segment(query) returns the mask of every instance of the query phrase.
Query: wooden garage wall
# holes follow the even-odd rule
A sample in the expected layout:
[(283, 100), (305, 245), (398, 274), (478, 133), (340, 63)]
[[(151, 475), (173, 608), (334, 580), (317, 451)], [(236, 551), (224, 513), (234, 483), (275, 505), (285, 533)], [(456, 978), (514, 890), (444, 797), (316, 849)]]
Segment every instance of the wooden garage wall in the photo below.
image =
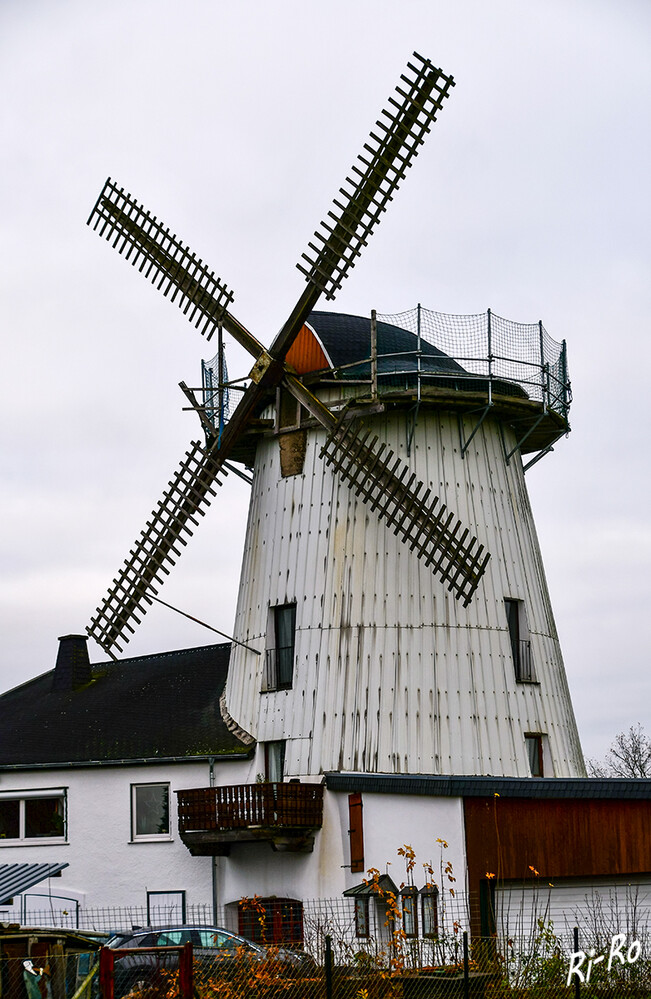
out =
[[(490, 798), (465, 798), (464, 806), (469, 888), (475, 898), (486, 893), (486, 874), (492, 874), (498, 882), (509, 880), (532, 880), (532, 866), (545, 881), (560, 877), (579, 877), (647, 874), (651, 872), (651, 800), (509, 798), (495, 796)], [(473, 918), (475, 932), (479, 930), (477, 918)]]

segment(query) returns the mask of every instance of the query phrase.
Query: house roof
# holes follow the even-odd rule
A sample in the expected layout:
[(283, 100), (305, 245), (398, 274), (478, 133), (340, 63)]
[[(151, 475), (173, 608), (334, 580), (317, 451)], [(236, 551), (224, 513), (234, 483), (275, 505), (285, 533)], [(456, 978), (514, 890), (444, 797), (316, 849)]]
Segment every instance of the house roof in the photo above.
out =
[(522, 798), (574, 798), (651, 799), (651, 779), (629, 778), (597, 778), (563, 777), (537, 778), (530, 777), (450, 776), (415, 774), (377, 774), (346, 772), (327, 772), (325, 776), (326, 787), (332, 791), (377, 793), (459, 798), (500, 796)]
[(381, 895), (384, 893), (390, 893), (397, 897), (400, 891), (388, 874), (381, 874), (375, 879), (370, 879), (359, 884), (344, 891), (343, 895), (347, 897), (360, 897), (374, 895)]
[(215, 756), (244, 756), (250, 748), (227, 728), (220, 711), (219, 700), (226, 680), (230, 651), (230, 644), (220, 644), (96, 664), (91, 667), (91, 681), (74, 689), (61, 689), (55, 682), (54, 669), (0, 696), (0, 769), (35, 766), (84, 765)]

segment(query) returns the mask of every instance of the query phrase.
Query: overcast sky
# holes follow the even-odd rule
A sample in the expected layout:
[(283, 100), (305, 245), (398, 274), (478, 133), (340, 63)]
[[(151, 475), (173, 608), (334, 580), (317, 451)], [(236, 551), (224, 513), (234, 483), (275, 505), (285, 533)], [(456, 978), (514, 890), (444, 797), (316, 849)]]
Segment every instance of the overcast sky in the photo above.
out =
[[(602, 757), (617, 732), (639, 721), (651, 732), (648, 617), (650, 604), (649, 431), (651, 220), (650, 214), (651, 6), (647, 0), (416, 0), (326, 3), (199, 0), (4, 0), (0, 5), (1, 170), (0, 203), (1, 414), (0, 690), (53, 667), (59, 635), (83, 631), (198, 425), (177, 385), (200, 383), (200, 359), (214, 354), (190, 324), (84, 223), (108, 174), (179, 234), (235, 290), (234, 314), (268, 344), (303, 288), (296, 265), (414, 48), (454, 76), (457, 84), (403, 187), (332, 309), (360, 314), (400, 312), (417, 305), (452, 314), (494, 311), (517, 322), (543, 322), (554, 340), (566, 339), (574, 393), (571, 435), (527, 474), (579, 728), (586, 755)], [(231, 475), (160, 596), (230, 634), (232, 628), (248, 495), (246, 486)], [(150, 611), (125, 653), (136, 655), (220, 639), (158, 606)], [(230, 372), (246, 370), (232, 351)], [(90, 642), (94, 662), (107, 657)]]

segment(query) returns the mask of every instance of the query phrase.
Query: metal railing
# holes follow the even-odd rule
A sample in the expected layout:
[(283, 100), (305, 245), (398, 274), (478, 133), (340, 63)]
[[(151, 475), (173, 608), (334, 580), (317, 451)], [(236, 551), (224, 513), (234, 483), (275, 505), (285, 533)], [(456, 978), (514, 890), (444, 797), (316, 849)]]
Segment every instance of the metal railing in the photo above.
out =
[(295, 650), (293, 646), (265, 649), (264, 669), (261, 692), (270, 692), (291, 689), (293, 680), (293, 671)]
[(520, 640), (513, 649), (516, 678), (518, 682), (536, 682), (536, 677), (532, 657), (531, 644), (530, 640)]

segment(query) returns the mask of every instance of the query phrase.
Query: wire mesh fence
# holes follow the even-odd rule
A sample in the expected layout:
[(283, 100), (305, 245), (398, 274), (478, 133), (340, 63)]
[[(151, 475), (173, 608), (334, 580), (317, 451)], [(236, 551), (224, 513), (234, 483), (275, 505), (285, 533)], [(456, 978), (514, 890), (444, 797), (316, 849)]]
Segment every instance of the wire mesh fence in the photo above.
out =
[[(62, 927), (74, 921), (77, 938), (85, 929), (125, 935), (112, 946), (131, 948), (131, 953), (116, 960), (112, 991), (92, 972), (96, 959), (91, 955), (44, 955), (36, 930), (29, 930), (31, 945), (21, 950), (0, 937), (0, 996), (12, 999), (39, 999), (23, 962), (49, 967), (39, 981), (40, 999), (123, 999), (172, 999), (183, 994), (172, 952), (192, 945), (193, 999), (238, 999), (250, 996), (318, 999), (370, 999), (375, 996), (415, 999), (431, 997), (512, 996), (521, 999), (568, 996), (651, 997), (651, 884), (613, 883), (563, 887), (556, 895), (554, 885), (522, 884), (494, 893), (492, 904), (493, 934), (484, 937), (476, 932), (480, 900), (471, 894), (403, 891), (381, 895), (366, 894), (327, 900), (242, 899), (215, 913), (210, 905), (185, 907), (183, 923), (172, 905), (28, 912), (29, 923)], [(150, 930), (175, 924), (177, 929)]]
[(611, 940), (602, 954), (580, 939), (578, 951), (566, 953), (552, 934), (545, 930), (537, 941), (511, 938), (503, 951), (494, 937), (471, 939), (460, 933), (460, 961), (412, 968), (404, 960), (404, 947), (396, 940), (383, 952), (370, 957), (366, 951), (338, 960), (336, 946), (326, 946), (321, 963), (302, 952), (270, 946), (262, 956), (242, 949), (200, 948), (190, 954), (190, 974), (180, 966), (182, 948), (143, 949), (142, 953), (112, 951), (51, 955), (29, 953), (9, 954), (0, 943), (0, 989), (6, 999), (181, 999), (369, 999), (499, 999), (557, 999), (580, 996), (607, 999), (640, 999), (651, 995), (651, 964), (647, 941)]
[(36, 944), (12, 947), (4, 939), (0, 943), (0, 995), (5, 999), (73, 999), (99, 999), (100, 991), (98, 978), (99, 956), (97, 951), (67, 953), (63, 952), (57, 953)]
[(447, 377), (450, 382), (458, 383), (461, 374), (466, 388), (472, 388), (471, 381), (489, 391), (494, 387), (513, 395), (518, 387), (524, 395), (567, 418), (571, 397), (571, 392), (565, 342), (556, 342), (540, 322), (533, 324), (517, 323), (499, 316), (489, 310), (485, 313), (455, 316), (418, 307), (399, 314), (377, 316), (377, 321), (410, 331), (415, 339), (417, 356), (422, 353), (422, 344), (429, 344), (457, 363), (448, 373), (437, 365), (435, 373), (422, 361), (417, 365), (420, 379), (424, 382), (434, 379), (438, 382)]

